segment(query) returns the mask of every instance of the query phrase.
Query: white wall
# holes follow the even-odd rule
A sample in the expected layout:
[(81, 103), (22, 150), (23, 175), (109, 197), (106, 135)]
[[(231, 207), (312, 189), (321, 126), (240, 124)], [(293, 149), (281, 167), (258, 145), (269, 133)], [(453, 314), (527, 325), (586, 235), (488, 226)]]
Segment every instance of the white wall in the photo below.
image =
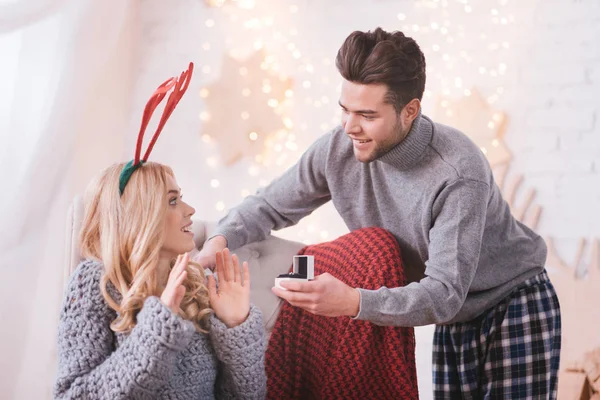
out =
[[(600, 3), (591, 0), (567, 1), (401, 1), (293, 1), (257, 0), (254, 9), (245, 10), (238, 7), (208, 8), (200, 0), (144, 0), (141, 12), (142, 33), (137, 84), (131, 126), (131, 150), (143, 104), (156, 85), (185, 67), (189, 60), (196, 62), (197, 70), (188, 95), (183, 99), (160, 139), (152, 158), (173, 166), (187, 198), (205, 219), (217, 219), (225, 213), (214, 207), (221, 200), (227, 210), (242, 200), (241, 190), (253, 191), (279, 174), (283, 167), (258, 167), (258, 176), (250, 176), (248, 170), (255, 163), (246, 158), (228, 168), (219, 161), (219, 147), (228, 143), (203, 143), (199, 113), (206, 110), (206, 103), (198, 95), (200, 88), (219, 79), (223, 54), (235, 50), (242, 54), (250, 53), (256, 41), (261, 41), (269, 53), (277, 56), (280, 70), (295, 80), (294, 99), (290, 107), (299, 151), (289, 152), (285, 166), (297, 158), (303, 149), (335, 123), (339, 77), (332, 62), (343, 39), (353, 30), (366, 30), (378, 27), (402, 30), (419, 42), (428, 60), (428, 95), (424, 102), (424, 113), (435, 117), (433, 104), (438, 95), (460, 98), (466, 89), (477, 88), (498, 110), (506, 112), (509, 120), (504, 140), (513, 157), (511, 171), (524, 175), (524, 185), (538, 190), (537, 202), (544, 208), (538, 232), (555, 238), (562, 256), (567, 260), (574, 259), (577, 241), (582, 238), (600, 237), (600, 102), (597, 97), (600, 92)], [(311, 242), (339, 236), (345, 228), (330, 206), (326, 206), (295, 228), (282, 233), (284, 237)], [(422, 398), (430, 398), (430, 368), (431, 328), (418, 328), (418, 359)], [(244, 28), (244, 22), (256, 17), (259, 28)], [(324, 95), (329, 102), (316, 107), (313, 100), (321, 100)], [(214, 178), (221, 183), (216, 189), (209, 185)], [(216, 167), (206, 165), (209, 158), (216, 159)], [(237, 118), (241, 110), (231, 109), (232, 118)], [(309, 90), (302, 87), (303, 81), (311, 81)], [(210, 73), (201, 72), (202, 66), (210, 66)], [(207, 28), (206, 19), (211, 19), (215, 25)], [(299, 58), (294, 58), (295, 49), (301, 53)], [(202, 47), (209, 42), (209, 51)]]
[[(0, 399), (50, 399), (56, 371), (56, 329), (63, 293), (64, 238), (67, 210), (74, 194), (81, 193), (92, 177), (109, 164), (123, 159), (123, 138), (130, 112), (132, 85), (132, 53), (135, 30), (135, 2), (125, 3), (115, 0), (103, 2), (78, 0), (52, 3), (52, 11), (32, 23), (15, 30), (21, 37), (18, 53), (2, 53), (13, 58), (18, 66), (13, 74), (5, 73), (3, 78), (12, 82), (4, 93), (10, 115), (0, 115), (0, 125), (7, 128), (2, 134), (1, 181), (6, 193), (2, 197), (0, 210), (0, 268), (3, 274), (0, 284), (0, 354)], [(110, 24), (112, 31), (105, 31)]]
[[(155, 151), (155, 157), (174, 166), (188, 193), (207, 217), (219, 217), (225, 213), (215, 211), (214, 203), (223, 199), (229, 208), (242, 199), (237, 193), (244, 187), (255, 189), (261, 178), (268, 181), (281, 170), (261, 170), (258, 178), (249, 178), (247, 172), (252, 160), (245, 159), (230, 167), (208, 168), (205, 160), (218, 154), (218, 146), (200, 141), (201, 123), (197, 116), (205, 109), (205, 102), (198, 95), (199, 89), (219, 79), (222, 56), (234, 48), (247, 55), (256, 40), (261, 40), (267, 50), (279, 58), (281, 70), (296, 81), (293, 109), (296, 139), (303, 148), (324, 132), (320, 125), (331, 124), (336, 112), (338, 75), (333, 65), (324, 65), (323, 58), (332, 61), (341, 42), (354, 29), (369, 29), (376, 26), (403, 30), (419, 42), (428, 59), (428, 86), (431, 96), (425, 98), (424, 113), (434, 115), (433, 100), (446, 89), (450, 97), (461, 97), (465, 88), (477, 88), (487, 98), (492, 98), (494, 107), (507, 113), (509, 121), (505, 139), (514, 159), (511, 169), (525, 175), (526, 185), (536, 187), (545, 212), (539, 227), (540, 232), (568, 240), (597, 235), (599, 218), (592, 213), (600, 197), (599, 175), (600, 145), (598, 118), (600, 103), (596, 98), (600, 77), (600, 47), (593, 43), (599, 32), (600, 5), (595, 1), (533, 2), (486, 1), (471, 5), (471, 12), (465, 12), (464, 1), (401, 2), (381, 1), (370, 2), (258, 1), (254, 9), (208, 8), (201, 1), (181, 0), (167, 4), (158, 0), (142, 1), (142, 45), (132, 125), (136, 128), (144, 102), (158, 82), (182, 69), (190, 59), (196, 62), (197, 70), (189, 93), (172, 117)], [(257, 29), (244, 29), (242, 22), (254, 16), (272, 16), (273, 25)], [(315, 100), (328, 95), (329, 103), (317, 108), (302, 101), (309, 96)], [(295, 60), (285, 46), (292, 41), (303, 56)], [(497, 10), (498, 19), (507, 18), (509, 24), (493, 23), (493, 10)], [(446, 36), (430, 26), (432, 22), (448, 29)], [(214, 190), (208, 183), (215, 177), (223, 184)], [(305, 79), (314, 82), (310, 91), (300, 87)], [(301, 68), (307, 62), (314, 66), (312, 74)], [(207, 18), (216, 22), (211, 29), (204, 24)], [(462, 78), (462, 88), (455, 87), (455, 77)], [(208, 65), (212, 70), (207, 75), (199, 70)], [(277, 32), (287, 37), (288, 41), (276, 39)], [(295, 14), (289, 11), (293, 3), (299, 8)], [(203, 43), (210, 43), (210, 51), (203, 50)], [(330, 79), (328, 85), (318, 81), (324, 77)], [(504, 74), (500, 74), (500, 63), (506, 66)], [(400, 12), (406, 16), (401, 22), (397, 17)], [(237, 22), (230, 21), (233, 14), (237, 15)], [(473, 61), (466, 62), (460, 52)], [(289, 33), (293, 28), (298, 32), (295, 36)]]

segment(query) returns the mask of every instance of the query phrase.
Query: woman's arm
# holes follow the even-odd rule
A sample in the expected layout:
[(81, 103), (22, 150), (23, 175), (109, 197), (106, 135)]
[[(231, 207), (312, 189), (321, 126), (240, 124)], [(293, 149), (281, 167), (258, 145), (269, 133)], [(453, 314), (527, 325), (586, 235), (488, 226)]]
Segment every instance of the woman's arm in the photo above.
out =
[(218, 288), (214, 276), (209, 276), (208, 285), (211, 307), (215, 313), (211, 317), (210, 337), (221, 366), (218, 375), (215, 390), (217, 398), (243, 398), (247, 399), (266, 398), (266, 376), (264, 367), (265, 337), (261, 313), (255, 306), (251, 306), (249, 301), (250, 287), (250, 275), (246, 261), (240, 270), (238, 258), (226, 249), (222, 252), (216, 252), (216, 273), (219, 281)]
[(264, 358), (266, 347), (266, 340), (260, 310), (255, 306), (251, 306), (250, 312), (245, 322), (233, 328), (229, 328), (213, 315), (211, 319), (211, 325), (210, 336), (220, 363), (220, 368), (215, 389), (217, 398), (230, 399), (264, 399), (266, 395), (266, 377), (264, 363)]
[(193, 324), (177, 316), (156, 297), (148, 297), (137, 317), (137, 324), (119, 347), (115, 349), (113, 333), (110, 328), (110, 324), (115, 317), (115, 313), (108, 306), (103, 298), (99, 287), (102, 268), (98, 263), (87, 261), (79, 266), (70, 281), (60, 318), (58, 342), (58, 374), (54, 389), (54, 397), (60, 399), (86, 398), (91, 399), (117, 399), (146, 398), (156, 396), (156, 392), (167, 383), (178, 352), (187, 346), (194, 332)]

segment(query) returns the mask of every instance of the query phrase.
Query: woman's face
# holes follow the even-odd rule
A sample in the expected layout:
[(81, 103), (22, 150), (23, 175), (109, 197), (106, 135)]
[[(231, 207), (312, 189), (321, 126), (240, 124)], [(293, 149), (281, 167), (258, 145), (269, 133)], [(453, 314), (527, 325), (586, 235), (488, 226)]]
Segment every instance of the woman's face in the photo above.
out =
[(161, 253), (163, 257), (175, 258), (180, 254), (186, 253), (194, 249), (195, 246), (191, 229), (192, 222), (190, 217), (195, 213), (195, 209), (183, 201), (180, 189), (174, 177), (168, 176), (167, 185), (168, 192), (165, 195), (165, 200), (169, 206), (166, 215), (166, 219), (164, 237), (165, 238)]

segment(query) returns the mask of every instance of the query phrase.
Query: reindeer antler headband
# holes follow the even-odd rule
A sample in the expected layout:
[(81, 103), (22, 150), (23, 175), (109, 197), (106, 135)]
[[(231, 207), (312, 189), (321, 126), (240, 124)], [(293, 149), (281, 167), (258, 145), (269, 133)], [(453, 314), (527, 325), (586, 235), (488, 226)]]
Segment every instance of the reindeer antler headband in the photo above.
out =
[[(129, 180), (133, 173), (146, 162), (166, 122), (189, 86), (193, 70), (193, 63), (190, 62), (188, 69), (182, 72), (180, 76), (170, 78), (159, 86), (154, 92), (147, 103), (145, 108), (137, 141), (136, 147), (135, 158), (126, 164), (120, 175), (119, 184), (120, 195), (122, 195)], [(168, 92), (172, 88), (174, 89), (169, 96), (159, 123), (157, 128), (143, 157), (140, 160), (141, 148), (145, 131), (153, 113)]]

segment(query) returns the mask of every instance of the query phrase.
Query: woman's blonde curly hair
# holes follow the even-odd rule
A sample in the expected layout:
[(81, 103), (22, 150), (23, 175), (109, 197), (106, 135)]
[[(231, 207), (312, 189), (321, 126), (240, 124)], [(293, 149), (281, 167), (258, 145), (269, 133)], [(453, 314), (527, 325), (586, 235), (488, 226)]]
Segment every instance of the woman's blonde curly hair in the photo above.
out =
[[(132, 175), (122, 196), (119, 192), (119, 177), (125, 163), (115, 164), (106, 169), (97, 180), (90, 185), (86, 194), (86, 209), (80, 236), (80, 247), (84, 257), (95, 259), (103, 263), (105, 271), (101, 281), (101, 291), (109, 306), (119, 315), (111, 324), (111, 329), (115, 332), (128, 332), (135, 326), (137, 313), (141, 310), (146, 297), (161, 295), (157, 276), (157, 265), (161, 248), (164, 241), (164, 226), (168, 203), (165, 199), (168, 176), (174, 177), (173, 171), (168, 167), (158, 163), (147, 162)], [(182, 317), (194, 323), (197, 330), (206, 334), (208, 327), (208, 318), (211, 312), (203, 267), (191, 262), (187, 269), (187, 277), (183, 284), (186, 291), (180, 307)], [(121, 299), (118, 303), (109, 293), (108, 286), (109, 282), (120, 293)]]

